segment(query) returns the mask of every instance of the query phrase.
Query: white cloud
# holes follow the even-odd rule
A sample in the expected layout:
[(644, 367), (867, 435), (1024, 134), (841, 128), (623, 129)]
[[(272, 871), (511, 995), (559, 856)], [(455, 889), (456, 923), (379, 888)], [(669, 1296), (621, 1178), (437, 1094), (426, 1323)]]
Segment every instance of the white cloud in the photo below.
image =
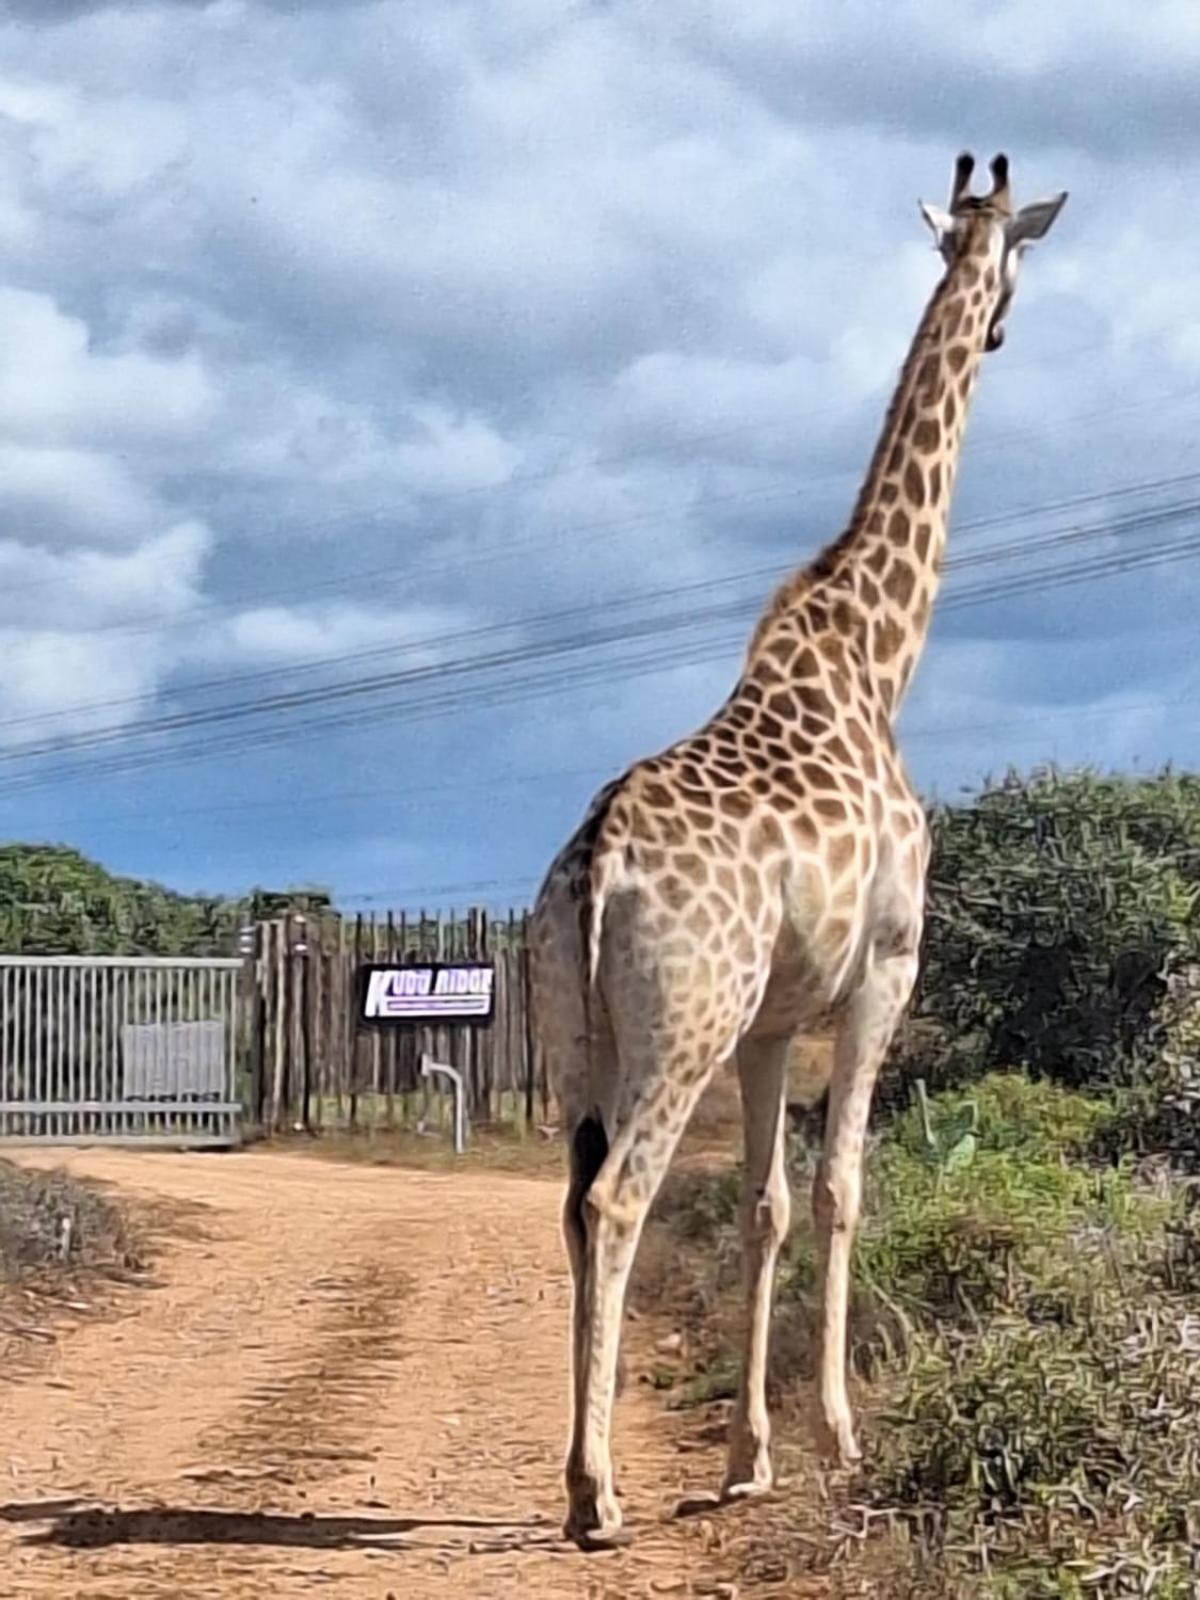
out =
[[(611, 597), (808, 555), (844, 517), (936, 266), (915, 199), (943, 199), (955, 150), (1010, 148), (1018, 197), (1067, 186), (1071, 205), (1026, 267), (1005, 350), (984, 368), (960, 489), (958, 520), (1185, 469), (1196, 446), (1186, 390), (1200, 361), (1195, 218), (1179, 201), (1200, 174), (1191, 134), (1200, 25), (1192, 0), (1164, 0), (1135, 14), (1111, 0), (1011, 1), (965, 24), (950, 0), (901, 0), (881, 30), (879, 5), (856, 0), (832, 10), (749, 0), (734, 10), (563, 5), (545, 0), (286, 5), (255, 0), (110, 6), (26, 1), (0, 39), (0, 617), (20, 665), (4, 704), (60, 709), (83, 681), (180, 690), (192, 674), (278, 668), (574, 605), (581, 626), (608, 619)], [(1114, 692), (1111, 640), (1145, 630), (1148, 605), (1193, 606), (1194, 574), (1185, 566), (946, 618), (918, 680), (927, 724), (977, 726), (1056, 681), (1064, 704)], [(421, 729), (423, 763), (474, 773), (588, 755), (617, 762), (689, 725), (726, 686), (725, 657), (601, 694), (597, 686)], [(245, 754), (237, 785), (270, 784), (289, 760), (319, 787), (332, 756), (319, 743)], [(383, 718), (367, 752), (347, 735), (337, 746), (337, 770), (393, 759)], [(540, 861), (548, 813), (533, 789), (520, 850)], [(988, 751), (956, 733), (936, 771), (972, 770)], [(436, 855), (439, 878), (495, 876), (505, 864), (455, 864)], [(1151, 695), (1169, 663), (1151, 651), (1131, 667)], [(436, 818), (405, 850), (437, 853)]]
[(0, 524), (8, 534), (31, 544), (129, 544), (144, 536), (159, 511), (154, 495), (119, 459), (91, 451), (0, 442)]
[(0, 541), (0, 644), (6, 668), (0, 679), (0, 745), (19, 745), (99, 727), (122, 727), (144, 713), (182, 652), (176, 624), (197, 604), (204, 561), (212, 543), (209, 529), (195, 522), (180, 524), (121, 552), (45, 548)]
[(4, 650), (5, 674), (0, 687), (0, 746), (18, 746), (55, 737), (125, 725), (156, 691), (161, 668), (161, 656), (154, 646), (132, 651), (122, 642), (67, 630), (0, 628), (0, 650)]
[(386, 611), (344, 602), (300, 610), (266, 606), (237, 614), (204, 640), (203, 653), (210, 658), (235, 656), (243, 662), (265, 664), (303, 662), (388, 646), (404, 647), (403, 666), (413, 666), (436, 659), (445, 652), (436, 642), (462, 628), (462, 617), (452, 612), (432, 609)]
[(520, 451), (478, 415), (456, 414), (439, 403), (418, 403), (386, 427), (368, 406), (344, 404), (314, 389), (299, 387), (278, 392), (279, 372), (263, 369), (239, 376), (240, 399), (245, 402), (252, 387), (260, 398), (260, 429), (231, 441), (225, 465), (262, 480), (301, 483), (309, 494), (320, 489), (340, 498), (342, 512), (361, 502), (370, 509), (379, 509), (381, 496), (388, 496), (393, 515), (424, 495), (468, 493), (506, 484), (520, 458)]
[(37, 184), (48, 201), (79, 212), (128, 201), (185, 158), (184, 128), (177, 108), (147, 95), (136, 103), (86, 96), (76, 89), (37, 79), (18, 80), (11, 77), (0, 79), (0, 115), (25, 133), (36, 165)]
[(53, 445), (82, 440), (102, 440), (110, 446), (145, 446), (205, 429), (216, 409), (216, 391), (199, 358), (190, 352), (177, 360), (166, 360), (135, 351), (111, 355), (94, 350), (85, 321), (62, 313), (47, 295), (11, 288), (0, 288), (0, 433), (19, 440)]

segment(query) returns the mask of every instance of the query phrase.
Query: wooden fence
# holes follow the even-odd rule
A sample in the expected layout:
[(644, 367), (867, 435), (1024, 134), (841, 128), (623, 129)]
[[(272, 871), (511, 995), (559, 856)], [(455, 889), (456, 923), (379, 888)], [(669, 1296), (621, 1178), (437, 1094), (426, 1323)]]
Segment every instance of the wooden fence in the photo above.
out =
[[(496, 921), (477, 909), (463, 917), (294, 915), (258, 924), (254, 957), (251, 1116), (263, 1129), (370, 1129), (405, 1124), (438, 1093), (419, 1077), (419, 1060), (423, 1051), (465, 1074), (469, 1115), (475, 1123), (523, 1117), (527, 1124), (551, 1118), (544, 1070), (534, 1057), (525, 916)], [(357, 970), (363, 962), (407, 959), (491, 959), (495, 966), (495, 1010), (491, 1027), (363, 1028), (357, 1027)]]

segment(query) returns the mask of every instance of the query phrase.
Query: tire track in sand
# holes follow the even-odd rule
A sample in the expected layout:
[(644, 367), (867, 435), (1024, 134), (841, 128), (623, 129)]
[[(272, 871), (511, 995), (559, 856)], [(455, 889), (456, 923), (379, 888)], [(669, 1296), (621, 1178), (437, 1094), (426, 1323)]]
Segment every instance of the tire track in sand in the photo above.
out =
[[(558, 1184), (475, 1172), (429, 1173), (329, 1163), (262, 1150), (222, 1156), (83, 1151), (22, 1157), (116, 1184), (135, 1198), (201, 1206), (202, 1223), (171, 1242), (156, 1264), (160, 1289), (125, 1291), (125, 1316), (76, 1327), (27, 1378), (0, 1389), (0, 1593), (12, 1600), (240, 1600), (337, 1594), (340, 1600), (506, 1600), (506, 1596), (618, 1597), (716, 1594), (736, 1577), (730, 1541), (741, 1514), (678, 1523), (668, 1513), (687, 1488), (710, 1487), (720, 1473), (719, 1446), (681, 1451), (680, 1425), (645, 1387), (632, 1385), (618, 1409), (617, 1451), (636, 1543), (630, 1551), (586, 1559), (559, 1539), (569, 1289), (558, 1236)], [(814, 1593), (791, 1584), (775, 1593)]]

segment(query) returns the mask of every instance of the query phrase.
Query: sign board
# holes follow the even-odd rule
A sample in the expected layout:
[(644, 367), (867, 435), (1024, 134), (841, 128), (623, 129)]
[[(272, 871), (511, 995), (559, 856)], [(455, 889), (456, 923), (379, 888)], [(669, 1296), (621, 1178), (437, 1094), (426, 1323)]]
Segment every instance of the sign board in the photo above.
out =
[(122, 1094), (124, 1099), (181, 1099), (223, 1096), (225, 1090), (227, 1024), (219, 1019), (192, 1022), (128, 1025), (122, 1028)]
[(359, 968), (359, 1020), (364, 1023), (432, 1025), (467, 1022), (486, 1025), (493, 1019), (495, 970), (491, 962), (464, 961), (390, 965), (372, 963)]

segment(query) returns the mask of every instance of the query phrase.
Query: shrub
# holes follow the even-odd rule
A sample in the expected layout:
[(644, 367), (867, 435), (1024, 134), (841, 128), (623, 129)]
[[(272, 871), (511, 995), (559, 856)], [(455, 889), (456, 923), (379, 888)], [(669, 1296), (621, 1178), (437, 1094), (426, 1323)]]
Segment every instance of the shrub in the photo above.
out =
[(1170, 979), (1200, 956), (1200, 779), (1168, 773), (1144, 780), (1050, 773), (990, 786), (971, 806), (934, 808), (929, 913), (918, 990), (896, 1051), (897, 1072), (884, 1082), (884, 1102), (906, 1099), (917, 1076), (941, 1088), (1008, 1066), (1070, 1085), (1135, 1085), (1156, 1068), (1168, 1035)]
[(1002, 1317), (966, 1341), (922, 1332), (909, 1370), (873, 1428), (869, 1464), (858, 1490), (874, 1508), (898, 1511), (917, 1558), (963, 1578), (992, 1575), (992, 1592), (1023, 1597), (1191, 1593), (1200, 1533), (1200, 1342), (1196, 1341), (1197, 1307), (1180, 1297), (1128, 1298), (1116, 1274), (1094, 1295), (1088, 1323), (1067, 1328)]
[(64, 847), (11, 844), (0, 846), (0, 948), (7, 953), (209, 955), (230, 953), (243, 920), (281, 914), (282, 910), (325, 908), (329, 897), (320, 891), (271, 892), (258, 889), (243, 901), (212, 896), (179, 894), (152, 883), (112, 875), (74, 849)]
[(1090, 1155), (1099, 1133), (1112, 1135), (1116, 1114), (1110, 1103), (1017, 1077), (994, 1076), (900, 1117), (878, 1150), (858, 1263), (865, 1293), (904, 1310), (904, 1360), (888, 1370), (858, 1493), (873, 1510), (892, 1512), (909, 1535), (909, 1556), (960, 1595), (978, 1581), (981, 1593), (1023, 1597), (1187, 1593), (1200, 1523), (1200, 1212), (1193, 1184), (1140, 1182), (1132, 1161), (1099, 1168)]
[[(970, 1086), (920, 1100), (889, 1123), (872, 1154), (854, 1280), (851, 1338), (855, 1363), (873, 1382), (860, 1401), (867, 1437), (864, 1469), (834, 1492), (834, 1524), (856, 1528), (841, 1544), (846, 1590), (906, 1600), (1082, 1600), (1086, 1596), (1193, 1596), (1200, 1573), (1200, 1291), (1200, 1184), (1179, 1179), (1166, 1161), (1151, 1168), (1124, 1147), (1121, 1102), (1009, 1073), (991, 1073)], [(681, 1404), (729, 1392), (739, 1296), (731, 1269), (737, 1174), (689, 1178), (675, 1191), (658, 1224), (672, 1231), (663, 1248), (677, 1264), (682, 1238), (707, 1289), (694, 1297), (705, 1379), (679, 1391)], [(805, 1206), (800, 1206), (784, 1260), (774, 1341), (774, 1376), (785, 1383), (810, 1374), (816, 1322), (814, 1246)], [(863, 1541), (862, 1526), (893, 1531)]]
[(27, 1171), (0, 1158), (0, 1299), (6, 1283), (30, 1276), (47, 1283), (78, 1268), (121, 1276), (140, 1267), (139, 1239), (121, 1208), (90, 1186), (62, 1173)]
[[(903, 1113), (888, 1130), (871, 1162), (865, 1214), (855, 1254), (854, 1359), (867, 1372), (905, 1341), (911, 1326), (932, 1323), (974, 1328), (986, 1316), (1006, 1311), (1044, 1320), (1073, 1320), (1086, 1262), (1119, 1231), (1147, 1223), (1153, 1210), (1149, 1197), (1135, 1196), (1129, 1164), (1105, 1167), (1067, 1158), (1088, 1148), (1112, 1113), (1105, 1102), (1012, 1075), (993, 1074), (969, 1091), (952, 1092)], [(790, 1241), (780, 1290), (782, 1299), (807, 1299), (816, 1280), (811, 1233), (799, 1227)]]

